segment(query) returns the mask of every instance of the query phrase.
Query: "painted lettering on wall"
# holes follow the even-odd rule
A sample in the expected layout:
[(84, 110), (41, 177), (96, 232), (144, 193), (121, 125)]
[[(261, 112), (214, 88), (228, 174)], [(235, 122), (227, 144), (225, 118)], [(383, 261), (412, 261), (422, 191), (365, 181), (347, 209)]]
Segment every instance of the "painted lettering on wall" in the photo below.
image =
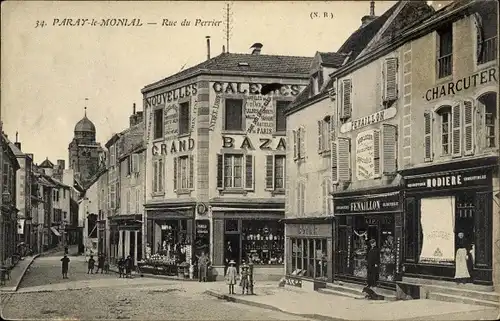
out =
[(406, 180), (406, 184), (407, 188), (452, 188), (452, 187), (477, 184), (488, 179), (488, 175), (479, 173), (474, 173), (470, 174), (441, 175), (439, 176), (423, 178), (414, 178)]
[(373, 179), (375, 174), (374, 170), (375, 166), (374, 151), (374, 130), (369, 130), (358, 134), (356, 141), (356, 175), (358, 180), (364, 180)]
[[(273, 145), (273, 139), (269, 138), (259, 138), (258, 142), (253, 142), (248, 136), (244, 136), (243, 140), (239, 146), (239, 149), (245, 149), (254, 150), (258, 148), (262, 150), (286, 150), (286, 141), (284, 137), (280, 137), (277, 144)], [(235, 148), (235, 138), (228, 136), (222, 136), (222, 148)]]
[[(272, 98), (268, 96), (253, 96), (248, 98), (245, 107), (245, 118), (249, 119), (253, 119), (248, 127), (247, 133), (268, 134), (272, 134), (274, 131), (274, 125), (275, 117), (273, 107), (272, 103), (271, 105)], [(255, 99), (257, 98), (264, 98), (262, 99)]]
[(493, 81), (497, 82), (497, 71), (496, 67), (492, 67), (492, 68), (481, 71), (477, 73), (461, 79), (443, 84), (427, 90), (425, 96), (426, 101), (430, 101), (444, 97), (448, 95), (454, 95), (462, 90), (466, 90), (472, 87), (476, 87), (479, 85), (483, 85)]
[[(224, 82), (214, 82), (212, 87), (215, 92), (219, 94), (234, 94), (255, 95), (259, 95), (263, 84), (252, 83)], [(284, 84), (280, 89), (270, 93), (271, 95), (292, 96), (296, 96), (300, 93), (300, 89), (299, 85), (292, 85)]]
[(175, 89), (157, 94), (153, 96), (146, 98), (146, 107), (154, 107), (158, 105), (166, 104), (177, 100), (182, 98), (191, 96), (197, 94), (197, 83), (192, 84), (188, 85)]
[(181, 152), (192, 151), (195, 146), (195, 140), (191, 138), (183, 139), (184, 140), (173, 141), (169, 144), (163, 143), (152, 146), (152, 156), (161, 155), (173, 154)]
[(340, 130), (341, 133), (345, 133), (359, 129), (388, 120), (396, 116), (397, 112), (396, 107), (390, 107), (390, 108), (379, 111), (370, 115), (364, 116), (341, 125)]
[(352, 212), (356, 212), (373, 211), (380, 210), (381, 206), (379, 200), (372, 200), (374, 201), (370, 201), (352, 202), (350, 205), (350, 211)]
[(212, 107), (212, 111), (210, 116), (209, 129), (211, 131), (213, 131), (215, 127), (218, 115), (219, 108), (221, 103), (221, 95), (216, 95), (214, 104)]
[(164, 139), (168, 141), (176, 138), (178, 134), (178, 107), (176, 104), (172, 104), (165, 108), (164, 115)]
[(193, 132), (196, 122), (197, 115), (198, 109), (198, 101), (199, 100), (195, 99), (191, 112), (191, 121), (190, 132)]

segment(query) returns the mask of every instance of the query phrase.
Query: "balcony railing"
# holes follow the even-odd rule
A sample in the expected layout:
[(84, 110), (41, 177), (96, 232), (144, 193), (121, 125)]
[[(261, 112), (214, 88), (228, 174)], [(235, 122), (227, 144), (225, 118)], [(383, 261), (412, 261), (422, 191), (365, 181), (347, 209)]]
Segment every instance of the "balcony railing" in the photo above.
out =
[(442, 78), (448, 76), (452, 74), (452, 54), (448, 54), (438, 58), (438, 78)]
[(497, 36), (490, 38), (483, 41), (482, 44), (481, 53), (478, 61), (480, 65), (481, 64), (486, 63), (490, 61), (496, 60), (497, 56)]

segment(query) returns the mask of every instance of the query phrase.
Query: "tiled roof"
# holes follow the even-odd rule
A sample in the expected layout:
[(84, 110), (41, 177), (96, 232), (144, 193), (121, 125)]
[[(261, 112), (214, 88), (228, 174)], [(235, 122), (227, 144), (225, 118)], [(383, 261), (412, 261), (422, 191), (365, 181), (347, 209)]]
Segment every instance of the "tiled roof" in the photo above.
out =
[(319, 52), (320, 56), (321, 56), (322, 64), (334, 67), (341, 67), (345, 60), (346, 60), (347, 54), (343, 53), (331, 52)]
[(53, 168), (54, 166), (54, 165), (47, 157), (46, 160), (45, 160), (38, 166), (41, 168)]
[(22, 152), (15, 144), (9, 141), (9, 147), (12, 151), (14, 155), (19, 156), (23, 156), (26, 154), (22, 153)]
[(223, 53), (211, 59), (203, 62), (164, 79), (146, 86), (143, 90), (147, 90), (148, 88), (153, 86), (169, 84), (191, 76), (200, 70), (219, 71), (249, 72), (253, 72), (269, 74), (269, 73), (290, 74), (308, 74), (313, 57), (271, 55), (258, 55), (234, 53)]

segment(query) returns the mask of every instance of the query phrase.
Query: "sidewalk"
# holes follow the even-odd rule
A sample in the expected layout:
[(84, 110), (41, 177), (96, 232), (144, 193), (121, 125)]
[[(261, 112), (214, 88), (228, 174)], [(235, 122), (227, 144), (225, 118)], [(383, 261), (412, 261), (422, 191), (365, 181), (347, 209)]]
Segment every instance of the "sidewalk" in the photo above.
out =
[[(254, 291), (256, 295), (227, 295), (227, 286), (223, 283), (217, 283), (204, 292), (210, 295), (231, 302), (249, 305), (313, 319), (326, 320), (475, 320), (496, 320), (499, 315), (498, 309), (462, 304), (420, 299), (421, 300), (395, 301), (373, 301), (362, 299), (358, 300), (350, 298), (315, 292), (308, 292), (290, 287), (280, 288), (276, 286), (260, 286), (256, 284)], [(241, 293), (238, 286), (236, 292)]]
[(40, 255), (37, 254), (33, 256), (28, 256), (19, 261), (17, 265), (12, 269), (10, 275), (10, 279), (6, 280), (5, 285), (0, 285), (0, 292), (16, 292), (27, 270), (35, 259)]
[[(134, 269), (131, 273), (133, 277), (142, 277), (160, 279), (165, 280), (182, 281), (186, 281), (191, 282), (196, 281), (197, 283), (198, 279), (196, 277), (192, 279), (181, 278), (177, 276), (170, 276), (158, 274), (146, 273), (142, 273), (140, 276)], [(109, 271), (112, 272), (119, 273), (118, 271), (118, 267), (115, 265), (110, 265)]]

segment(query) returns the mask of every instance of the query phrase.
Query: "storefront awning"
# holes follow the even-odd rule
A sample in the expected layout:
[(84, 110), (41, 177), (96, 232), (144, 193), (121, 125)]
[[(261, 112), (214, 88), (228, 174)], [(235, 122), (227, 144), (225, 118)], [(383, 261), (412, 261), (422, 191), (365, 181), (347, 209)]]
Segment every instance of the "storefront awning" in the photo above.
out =
[(61, 237), (61, 235), (57, 229), (56, 227), (50, 227), (51, 230), (54, 234), (55, 235), (59, 237), (60, 235)]

